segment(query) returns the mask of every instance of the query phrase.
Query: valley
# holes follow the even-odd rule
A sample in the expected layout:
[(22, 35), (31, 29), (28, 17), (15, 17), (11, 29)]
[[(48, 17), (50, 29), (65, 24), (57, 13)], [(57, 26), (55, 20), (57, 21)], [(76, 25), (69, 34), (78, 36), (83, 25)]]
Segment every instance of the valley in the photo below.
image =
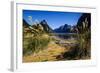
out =
[(35, 62), (39, 62), (54, 61), (58, 61), (75, 60), (83, 60), (90, 59), (91, 57), (91, 31), (90, 24), (91, 26), (90, 19), (90, 14), (86, 13), (83, 13), (83, 14), (79, 19), (76, 25), (72, 26), (67, 24), (61, 25), (60, 27), (53, 29), (50, 27), (46, 20), (44, 20), (37, 22), (33, 22), (35, 23), (31, 25), (30, 26), (24, 18), (23, 20), (23, 60), (22, 58), (23, 63)]

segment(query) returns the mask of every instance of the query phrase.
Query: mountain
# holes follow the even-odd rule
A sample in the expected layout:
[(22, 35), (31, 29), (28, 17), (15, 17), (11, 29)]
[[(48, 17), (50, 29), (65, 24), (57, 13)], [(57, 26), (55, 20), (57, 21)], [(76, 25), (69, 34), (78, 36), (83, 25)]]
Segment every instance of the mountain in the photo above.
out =
[(25, 27), (26, 28), (30, 26), (23, 18), (23, 27)]
[(39, 34), (44, 33), (48, 33), (52, 32), (52, 30), (46, 21), (47, 20), (42, 20), (41, 22), (37, 21), (39, 22), (36, 21), (32, 24), (34, 25), (29, 25), (23, 18), (23, 31), (25, 32), (32, 33), (36, 34), (35, 33)]
[(59, 33), (70, 33), (72, 29), (72, 27), (73, 26), (67, 24), (63, 25), (58, 28), (54, 29), (54, 32)]
[(76, 26), (78, 30), (79, 33), (83, 33), (88, 30), (91, 30), (91, 14), (89, 13), (83, 13), (81, 17), (79, 19)]
[(46, 32), (48, 33), (49, 31), (49, 33), (53, 31), (51, 27), (50, 27), (46, 21), (47, 20), (42, 20), (40, 23), (45, 31)]
[(50, 28), (50, 27), (46, 21), (47, 20), (41, 20), (43, 21), (38, 22), (40, 21), (36, 22), (33, 23), (36, 23), (31, 26), (35, 29), (37, 29), (44, 32), (48, 33), (52, 32), (52, 28)]

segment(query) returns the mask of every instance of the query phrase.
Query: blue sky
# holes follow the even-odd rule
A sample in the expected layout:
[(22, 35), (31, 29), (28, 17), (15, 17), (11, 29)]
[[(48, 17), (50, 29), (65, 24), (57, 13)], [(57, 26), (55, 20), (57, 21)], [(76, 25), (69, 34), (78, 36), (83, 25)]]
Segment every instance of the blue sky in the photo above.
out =
[(30, 20), (31, 18), (33, 22), (37, 20), (40, 21), (44, 20), (45, 19), (50, 27), (53, 29), (60, 27), (60, 26), (65, 24), (72, 25), (72, 26), (76, 24), (77, 24), (78, 19), (79, 19), (82, 14), (83, 13), (69, 12), (63, 12), (49, 11), (43, 11), (29, 10), (23, 10), (23, 19), (25, 19), (31, 26), (32, 22)]

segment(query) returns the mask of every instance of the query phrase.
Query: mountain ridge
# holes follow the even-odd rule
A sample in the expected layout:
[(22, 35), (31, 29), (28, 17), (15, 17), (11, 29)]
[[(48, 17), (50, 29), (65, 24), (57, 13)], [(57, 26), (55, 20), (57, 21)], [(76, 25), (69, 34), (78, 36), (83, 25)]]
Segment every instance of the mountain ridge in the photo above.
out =
[(52, 32), (52, 28), (50, 27), (46, 21), (47, 20), (42, 20), (42, 21), (36, 24), (30, 25), (27, 23), (28, 22), (23, 19), (23, 27), (31, 31), (35, 30), (34, 29), (40, 32), (43, 32), (48, 33)]
[(54, 32), (57, 33), (71, 33), (73, 27), (71, 25), (65, 24), (63, 25), (62, 25), (58, 28), (54, 29)]

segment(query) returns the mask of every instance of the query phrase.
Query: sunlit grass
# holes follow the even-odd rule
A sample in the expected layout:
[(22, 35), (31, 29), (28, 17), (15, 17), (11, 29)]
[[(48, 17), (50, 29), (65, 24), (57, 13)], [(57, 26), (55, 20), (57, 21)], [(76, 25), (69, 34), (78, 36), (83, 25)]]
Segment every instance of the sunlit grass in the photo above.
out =
[(42, 50), (39, 52), (35, 54), (33, 54), (26, 56), (23, 57), (23, 62), (37, 62), (50, 61), (56, 61), (57, 60), (56, 57), (62, 53), (66, 51), (67, 51), (67, 49), (56, 44), (52, 42), (50, 42), (47, 47), (46, 49)]

